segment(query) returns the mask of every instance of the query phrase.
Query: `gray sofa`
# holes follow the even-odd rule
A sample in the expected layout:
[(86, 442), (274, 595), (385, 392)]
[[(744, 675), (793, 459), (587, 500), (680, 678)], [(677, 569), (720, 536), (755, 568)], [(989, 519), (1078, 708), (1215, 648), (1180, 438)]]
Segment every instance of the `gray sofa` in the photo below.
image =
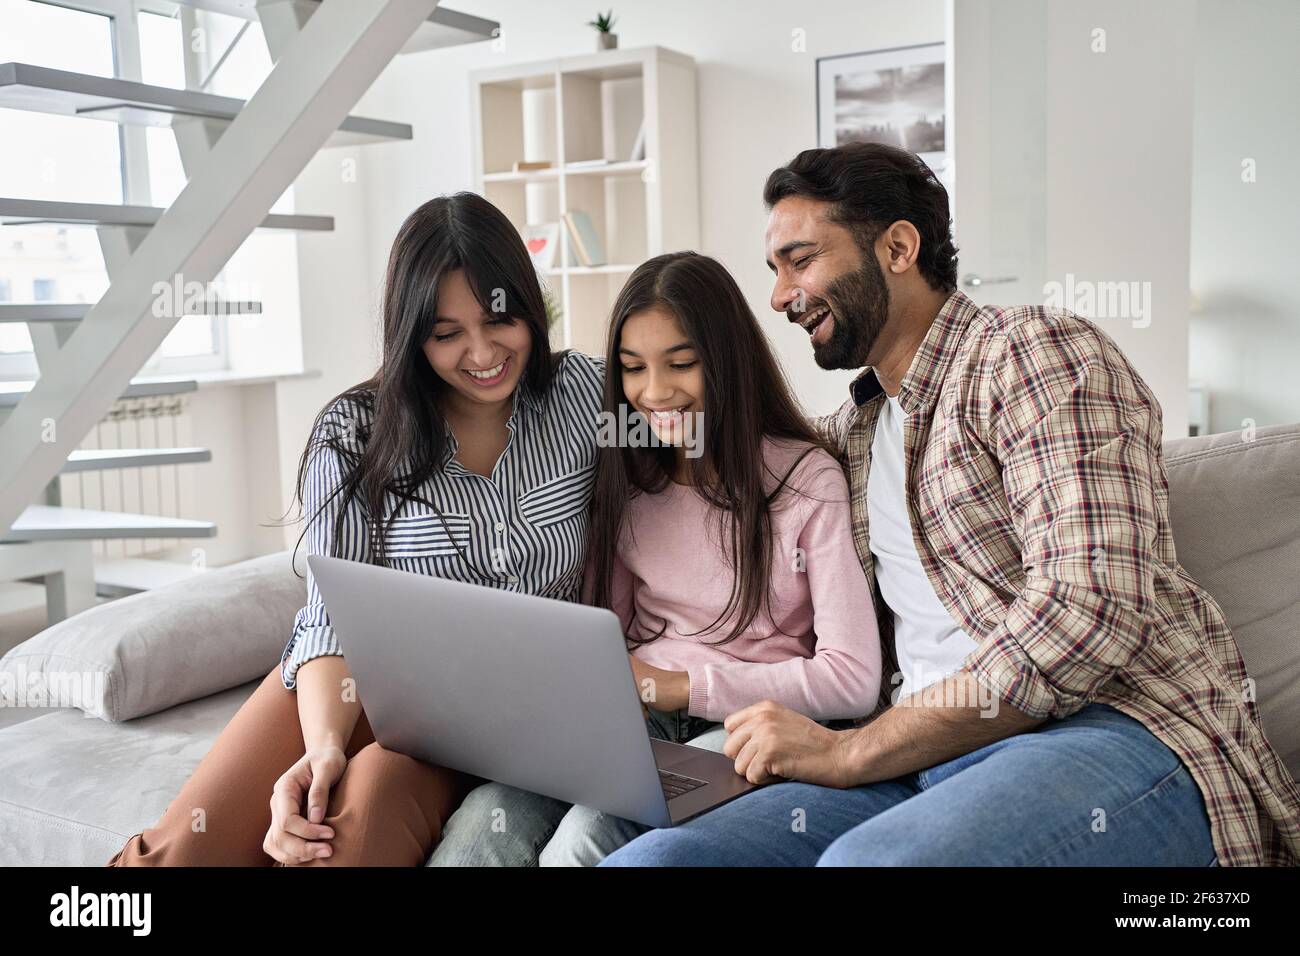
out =
[[(238, 707), (278, 661), (293, 615), (305, 598), (304, 582), (292, 573), (287, 552), (195, 575), (192, 579), (97, 607), (49, 629), (12, 649), (0, 662), (0, 690), (55, 693), (55, 682), (71, 673), (83, 677), (75, 707), (52, 709), (32, 706), (0, 708), (0, 865), (102, 865), (133, 834), (157, 819)], [(1173, 441), (1165, 445), (1171, 513), (1180, 562), (1223, 606), (1253, 679), (1267, 734), (1293, 776), (1300, 776), (1300, 429), (1299, 425)]]

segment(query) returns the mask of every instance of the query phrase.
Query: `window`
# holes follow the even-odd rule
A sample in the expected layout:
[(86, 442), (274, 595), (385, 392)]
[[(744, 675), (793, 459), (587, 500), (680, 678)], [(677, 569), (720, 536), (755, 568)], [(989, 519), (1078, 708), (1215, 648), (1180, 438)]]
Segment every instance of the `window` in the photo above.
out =
[[(0, 179), (6, 197), (113, 203), (123, 202), (122, 159), (119, 132), (115, 125), (25, 111), (0, 109), (0, 141), (23, 146), (0, 150)], [(113, 76), (115, 59), (111, 21), (107, 16), (29, 0), (0, 0), (0, 62), (22, 62), (104, 76)], [(0, 226), (0, 280), (7, 288), (9, 302), (32, 302), (38, 276), (47, 276), (51, 268), (77, 276), (76, 284), (88, 292), (93, 302), (108, 285), (94, 231), (81, 229), (79, 238), (68, 237), (66, 228), (47, 225)], [(36, 368), (26, 325), (0, 321), (0, 378), (25, 379), (35, 378)]]
[[(180, 320), (142, 371), (151, 374), (173, 371), (186, 371), (225, 366), (221, 317), (187, 316)], [(182, 89), (186, 87), (185, 40), (178, 18), (140, 10), (135, 18), (139, 35), (141, 78), (147, 84)], [(147, 127), (143, 129), (151, 201), (154, 205), (165, 206), (171, 203), (184, 187), (187, 181), (174, 135), (167, 128)], [(214, 281), (220, 285), (225, 277), (219, 274)]]
[[(260, 26), (254, 21), (196, 10), (203, 41), (188, 42), (175, 6), (143, 0), (0, 0), (0, 63), (21, 62), (94, 75), (118, 76), (160, 86), (197, 88), (223, 95), (250, 97), (272, 66)], [(175, 138), (167, 128), (133, 126), (0, 108), (0, 143), (22, 143), (23, 149), (0, 149), (0, 195), (12, 198), (167, 206), (187, 183)], [(268, 329), (283, 317), (268, 313), (296, 309), (296, 239), (289, 233), (253, 233), (213, 282), (218, 288), (259, 290), (233, 297), (263, 300), (264, 316), (188, 316), (181, 319), (141, 372), (148, 374), (178, 374), (229, 367), (232, 329), (254, 339), (242, 351), (257, 351), (264, 318)], [(0, 279), (9, 302), (96, 302), (110, 284), (94, 227), (27, 224), (0, 226)], [(23, 323), (0, 322), (0, 379), (33, 379), (38, 373), (27, 328)], [(275, 211), (292, 212), (292, 188), (276, 203)], [(275, 287), (261, 295), (263, 282)]]

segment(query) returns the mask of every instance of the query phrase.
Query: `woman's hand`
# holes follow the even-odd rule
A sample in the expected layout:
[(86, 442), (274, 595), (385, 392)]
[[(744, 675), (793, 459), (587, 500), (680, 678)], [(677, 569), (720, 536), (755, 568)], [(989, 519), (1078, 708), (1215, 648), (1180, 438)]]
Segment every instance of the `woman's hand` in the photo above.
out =
[[(264, 851), (282, 864), (296, 864), (330, 856), (333, 850), (325, 841), (333, 838), (335, 831), (321, 823), (325, 815), (330, 790), (342, 774), (347, 762), (343, 748), (336, 746), (320, 746), (308, 750), (275, 784), (270, 802), (272, 821), (263, 845)], [(301, 815), (305, 797), (308, 808), (307, 818)]]
[(659, 711), (669, 712), (685, 709), (689, 706), (690, 688), (689, 673), (682, 671), (669, 671), (652, 666), (629, 654), (639, 696), (643, 704)]

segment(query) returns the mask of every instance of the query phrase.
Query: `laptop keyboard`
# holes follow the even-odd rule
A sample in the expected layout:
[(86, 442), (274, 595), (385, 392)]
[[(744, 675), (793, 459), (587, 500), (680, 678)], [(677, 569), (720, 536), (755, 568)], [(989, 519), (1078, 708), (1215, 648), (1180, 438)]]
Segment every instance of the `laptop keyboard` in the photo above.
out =
[(666, 800), (670, 800), (706, 785), (707, 781), (701, 780), (659, 769), (659, 773), (662, 789)]

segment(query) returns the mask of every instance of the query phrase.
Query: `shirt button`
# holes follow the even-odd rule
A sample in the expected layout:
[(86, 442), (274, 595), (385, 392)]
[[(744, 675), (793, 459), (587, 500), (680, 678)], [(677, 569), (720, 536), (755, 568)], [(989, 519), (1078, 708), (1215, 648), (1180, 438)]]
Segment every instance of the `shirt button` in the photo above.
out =
[(499, 533), (504, 532), (505, 528), (504, 522), (497, 521), (494, 526), (495, 530)]

